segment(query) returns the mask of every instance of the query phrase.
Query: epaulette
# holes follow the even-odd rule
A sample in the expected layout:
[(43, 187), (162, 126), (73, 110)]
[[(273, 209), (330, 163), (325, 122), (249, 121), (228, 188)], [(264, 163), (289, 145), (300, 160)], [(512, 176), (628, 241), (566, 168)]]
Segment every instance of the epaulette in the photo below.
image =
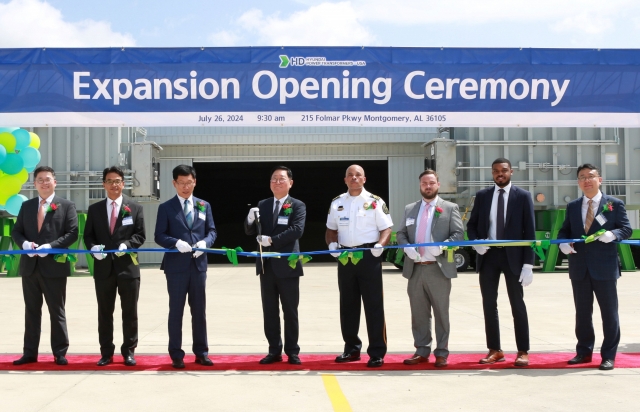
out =
[(336, 196), (336, 197), (332, 199), (332, 202), (340, 198), (342, 195), (340, 195)]
[(373, 194), (371, 194), (371, 197), (377, 200), (381, 200), (382, 199), (378, 196)]

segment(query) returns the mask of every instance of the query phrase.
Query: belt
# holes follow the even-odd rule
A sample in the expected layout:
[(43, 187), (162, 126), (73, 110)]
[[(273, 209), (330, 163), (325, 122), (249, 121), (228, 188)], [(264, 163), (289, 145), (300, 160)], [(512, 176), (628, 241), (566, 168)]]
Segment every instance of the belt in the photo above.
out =
[(374, 244), (376, 243), (368, 243), (364, 244), (356, 246), (350, 246), (340, 245), (340, 249), (354, 249), (367, 248), (371, 248), (376, 245)]
[(436, 261), (426, 261), (424, 262), (414, 262), (414, 265), (428, 265), (435, 264), (438, 262)]

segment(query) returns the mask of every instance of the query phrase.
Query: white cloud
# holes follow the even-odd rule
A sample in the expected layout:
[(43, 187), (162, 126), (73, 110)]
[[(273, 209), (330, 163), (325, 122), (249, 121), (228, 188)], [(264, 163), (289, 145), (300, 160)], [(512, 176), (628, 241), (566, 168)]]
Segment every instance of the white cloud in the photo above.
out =
[(65, 21), (60, 11), (45, 1), (35, 0), (13, 0), (8, 3), (0, 3), (0, 47), (14, 48), (21, 47), (104, 47), (135, 46), (135, 39), (129, 33), (119, 33), (112, 30), (109, 22), (89, 20), (84, 20), (77, 22), (69, 22)]

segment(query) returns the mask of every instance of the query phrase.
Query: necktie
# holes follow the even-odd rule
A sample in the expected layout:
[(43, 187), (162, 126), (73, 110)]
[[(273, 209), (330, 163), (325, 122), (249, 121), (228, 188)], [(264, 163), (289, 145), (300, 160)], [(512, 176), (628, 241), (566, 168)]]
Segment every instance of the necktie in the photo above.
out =
[(504, 197), (505, 189), (499, 189), (498, 202), (497, 209), (496, 240), (500, 240), (504, 239)]
[(588, 233), (594, 219), (594, 216), (592, 206), (593, 200), (589, 200), (588, 203), (588, 208), (585, 220), (585, 224), (584, 229), (585, 229), (585, 233)]
[(273, 214), (273, 227), (275, 227), (277, 222), (280, 202), (278, 201), (280, 200), (276, 200), (274, 209)]
[(192, 212), (189, 208), (189, 201), (187, 198), (184, 203), (184, 211), (186, 218), (187, 224), (190, 229), (192, 228), (193, 220), (193, 216)]
[(112, 207), (110, 221), (110, 233), (113, 234), (114, 232), (115, 226), (117, 219), (117, 204), (114, 200), (112, 203)]
[[(416, 242), (419, 243), (427, 243), (426, 234), (429, 229), (428, 226), (429, 214), (429, 210), (431, 206), (431, 203), (426, 203), (423, 209), (423, 211), (420, 217), (419, 232), (417, 235)], [(426, 251), (426, 247), (420, 246), (418, 251), (422, 257)]]
[(40, 206), (38, 212), (37, 221), (38, 231), (39, 233), (41, 229), (44, 221), (46, 212), (45, 210), (46, 200), (44, 199), (40, 201)]

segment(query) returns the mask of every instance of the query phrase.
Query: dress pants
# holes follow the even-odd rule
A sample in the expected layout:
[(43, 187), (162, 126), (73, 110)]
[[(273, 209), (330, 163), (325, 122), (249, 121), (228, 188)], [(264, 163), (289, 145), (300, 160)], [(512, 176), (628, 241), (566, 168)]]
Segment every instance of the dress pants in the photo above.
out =
[(374, 257), (369, 250), (365, 250), (363, 259), (355, 265), (350, 260), (345, 266), (338, 262), (338, 282), (340, 294), (340, 316), (342, 336), (345, 342), (344, 353), (361, 352), (362, 343), (358, 335), (360, 325), (361, 301), (364, 306), (369, 343), (367, 352), (370, 357), (384, 357), (387, 350), (386, 326), (384, 315), (382, 269), (382, 257)]
[(298, 343), (299, 332), (298, 313), (300, 276), (281, 278), (276, 276), (269, 259), (265, 259), (265, 273), (260, 276), (260, 282), (265, 336), (269, 344), (269, 354), (280, 355), (283, 349), (281, 334), (281, 325), (279, 313), (279, 301), (282, 306), (284, 321), (284, 352), (288, 355), (298, 355), (300, 350)]
[(120, 296), (122, 315), (123, 343), (121, 347), (122, 357), (133, 356), (138, 342), (138, 318), (137, 305), (139, 296), (140, 278), (127, 278), (120, 276), (113, 270), (109, 277), (102, 279), (94, 279), (98, 308), (98, 328), (101, 357), (112, 357), (115, 349), (113, 342), (114, 336), (113, 315), (115, 307), (116, 293)]
[[(66, 321), (65, 306), (67, 277), (43, 277), (37, 264), (31, 275), (22, 277), (22, 284), (25, 307), (25, 329), (23, 354), (29, 357), (37, 357), (41, 333), (41, 326), (43, 295), (50, 313), (51, 331), (51, 348), (54, 356), (65, 356), (69, 346), (69, 341)], [(23, 255), (23, 259), (29, 257)]]
[(432, 334), (431, 330), (432, 308), (435, 319), (436, 348), (433, 355), (447, 358), (449, 354), (448, 343), (450, 331), (449, 308), (451, 285), (451, 279), (446, 277), (437, 263), (428, 265), (415, 264), (412, 275), (408, 282), (407, 291), (410, 299), (412, 330), (416, 354), (425, 357), (430, 356), (432, 344)]
[(168, 323), (169, 343), (168, 350), (172, 359), (184, 359), (185, 353), (182, 349), (182, 324), (185, 304), (188, 300), (192, 319), (192, 336), (193, 340), (192, 351), (197, 356), (208, 356), (208, 346), (206, 322), (206, 272), (201, 272), (197, 270), (193, 261), (190, 266), (182, 272), (166, 273), (167, 285), (169, 297), (169, 310)]
[(501, 350), (499, 320), (497, 304), (498, 290), (501, 272), (505, 274), (505, 280), (513, 318), (517, 351), (529, 351), (530, 347), (529, 337), (528, 316), (523, 297), (523, 288), (519, 280), (520, 274), (516, 274), (511, 271), (507, 258), (506, 248), (491, 247), (483, 259), (483, 263), (480, 269), (479, 279), (483, 302), (486, 339), (488, 349)]
[(584, 280), (571, 280), (573, 291), (576, 314), (576, 324), (575, 331), (578, 342), (576, 346), (576, 354), (581, 355), (590, 355), (594, 350), (595, 335), (592, 321), (594, 293), (600, 308), (604, 338), (601, 348), (601, 359), (615, 359), (620, 338), (620, 328), (618, 312), (617, 280), (594, 281), (588, 273)]

